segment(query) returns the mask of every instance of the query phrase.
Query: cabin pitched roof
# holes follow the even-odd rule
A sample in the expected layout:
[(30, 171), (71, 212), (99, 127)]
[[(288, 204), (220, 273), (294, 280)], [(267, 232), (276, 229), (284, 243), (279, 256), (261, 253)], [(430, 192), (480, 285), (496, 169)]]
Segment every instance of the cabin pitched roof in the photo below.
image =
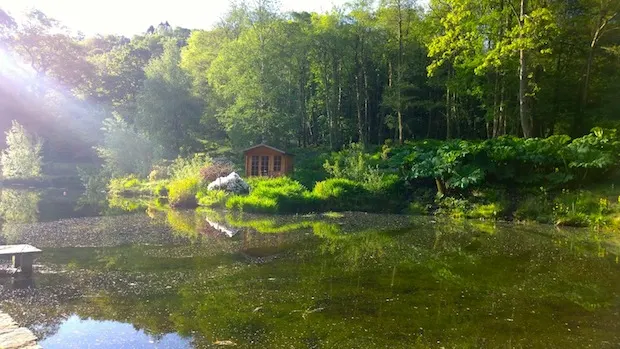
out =
[(261, 143), (252, 147), (243, 150), (243, 153), (245, 153), (251, 150), (262, 147), (265, 147), (275, 151), (283, 154), (284, 155), (293, 155), (277, 148), (264, 144)]

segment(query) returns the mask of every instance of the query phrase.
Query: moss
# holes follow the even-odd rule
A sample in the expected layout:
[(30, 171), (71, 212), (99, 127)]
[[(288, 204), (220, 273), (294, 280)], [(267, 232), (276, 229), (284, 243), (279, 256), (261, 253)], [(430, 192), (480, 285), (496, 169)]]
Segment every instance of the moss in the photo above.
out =
[(336, 219), (341, 218), (345, 217), (344, 216), (342, 213), (334, 212), (326, 212), (322, 214), (324, 217)]

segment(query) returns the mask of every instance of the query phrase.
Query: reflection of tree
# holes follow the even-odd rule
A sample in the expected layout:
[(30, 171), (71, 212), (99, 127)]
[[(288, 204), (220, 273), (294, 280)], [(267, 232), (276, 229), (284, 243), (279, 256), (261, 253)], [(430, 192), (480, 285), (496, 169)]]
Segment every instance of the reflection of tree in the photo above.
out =
[(376, 230), (368, 230), (363, 232), (343, 234), (339, 225), (333, 224), (318, 223), (314, 225), (314, 235), (322, 237), (321, 250), (325, 253), (329, 253), (335, 256), (335, 259), (345, 268), (352, 270), (363, 267), (369, 262), (376, 263), (386, 256), (386, 250), (392, 247), (393, 239), (389, 234)]
[(39, 192), (27, 190), (20, 190), (3, 188), (0, 192), (0, 216), (2, 223), (2, 232), (7, 243), (15, 243), (19, 241), (21, 237), (18, 231), (13, 224), (30, 223), (38, 222), (39, 211), (38, 206), (42, 196)]
[(38, 221), (38, 205), (42, 195), (36, 191), (9, 189), (5, 188), (0, 191), (0, 213), (4, 221), (8, 223), (32, 223)]

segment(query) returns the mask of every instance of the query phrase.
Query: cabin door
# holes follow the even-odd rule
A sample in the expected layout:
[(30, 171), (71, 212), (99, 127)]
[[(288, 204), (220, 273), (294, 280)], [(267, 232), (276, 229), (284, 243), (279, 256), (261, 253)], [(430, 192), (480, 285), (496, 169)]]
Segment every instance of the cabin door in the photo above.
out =
[(261, 156), (261, 176), (269, 176), (269, 156)]

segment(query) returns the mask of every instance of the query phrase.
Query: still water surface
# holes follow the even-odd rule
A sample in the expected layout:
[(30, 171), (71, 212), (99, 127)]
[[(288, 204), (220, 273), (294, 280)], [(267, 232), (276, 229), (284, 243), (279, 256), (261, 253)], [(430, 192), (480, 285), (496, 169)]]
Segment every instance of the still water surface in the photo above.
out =
[[(617, 237), (601, 236), (585, 230), (559, 231), (550, 226), (534, 225), (495, 224), (473, 221), (442, 221), (423, 217), (359, 214), (291, 216), (242, 216), (213, 211), (185, 212), (160, 210), (129, 203), (98, 208), (74, 202), (74, 210), (68, 210), (70, 199), (59, 193), (8, 192), (6, 188), (1, 192), (0, 211), (4, 220), (0, 243), (28, 243), (44, 249), (31, 280), (0, 278), (0, 308), (37, 334), (45, 348), (203, 348), (232, 346), (248, 348), (620, 348), (620, 249)], [(57, 194), (62, 205), (46, 202)], [(138, 211), (124, 214), (118, 206)]]

